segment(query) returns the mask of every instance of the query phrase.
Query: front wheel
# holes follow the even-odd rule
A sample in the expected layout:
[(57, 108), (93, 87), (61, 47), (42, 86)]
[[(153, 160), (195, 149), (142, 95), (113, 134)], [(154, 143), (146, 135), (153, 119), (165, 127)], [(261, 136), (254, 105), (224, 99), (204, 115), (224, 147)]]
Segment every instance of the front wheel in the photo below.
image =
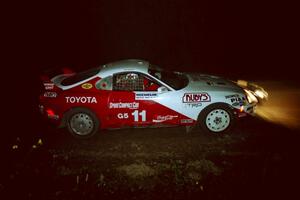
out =
[(96, 134), (99, 128), (99, 121), (94, 113), (87, 109), (83, 108), (77, 108), (70, 110), (67, 116), (67, 126), (70, 133), (74, 136), (78, 138), (83, 138), (81, 139), (89, 138)]
[(207, 132), (210, 133), (216, 134), (216, 135), (228, 132), (232, 127), (235, 121), (235, 118), (231, 108), (228, 105), (224, 104), (213, 104), (204, 109), (200, 114), (198, 121), (199, 124), (202, 129)]

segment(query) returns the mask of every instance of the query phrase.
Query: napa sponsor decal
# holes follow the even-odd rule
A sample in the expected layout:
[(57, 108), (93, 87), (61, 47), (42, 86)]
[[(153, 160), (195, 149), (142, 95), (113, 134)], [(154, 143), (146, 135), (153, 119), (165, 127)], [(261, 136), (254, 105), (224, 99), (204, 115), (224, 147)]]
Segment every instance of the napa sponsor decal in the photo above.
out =
[(156, 116), (156, 118), (152, 120), (152, 121), (156, 123), (160, 123), (166, 121), (173, 120), (173, 119), (178, 117), (178, 115), (169, 115), (163, 116), (160, 115)]
[(135, 99), (138, 100), (145, 100), (155, 98), (157, 97), (157, 93), (136, 93), (135, 95)]
[(109, 106), (110, 109), (123, 108), (131, 109), (135, 109), (139, 108), (139, 103), (135, 102), (130, 102), (122, 103), (124, 102), (119, 102), (117, 103), (110, 103)]
[(183, 97), (183, 103), (191, 103), (206, 102), (210, 102), (211, 100), (211, 98), (209, 94), (207, 93), (185, 93)]
[(94, 86), (90, 83), (85, 83), (80, 86), (84, 89), (90, 89)]
[(86, 96), (76, 97), (78, 96), (66, 96), (65, 99), (66, 99), (66, 103), (81, 103), (86, 104), (84, 103), (92, 104), (97, 103), (97, 101), (96, 97)]

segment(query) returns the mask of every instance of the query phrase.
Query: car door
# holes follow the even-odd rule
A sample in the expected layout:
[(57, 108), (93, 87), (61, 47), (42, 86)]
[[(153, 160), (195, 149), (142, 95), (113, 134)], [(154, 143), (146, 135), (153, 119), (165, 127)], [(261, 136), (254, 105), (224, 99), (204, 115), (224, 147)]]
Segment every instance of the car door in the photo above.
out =
[(143, 81), (139, 74), (134, 72), (127, 72), (123, 73), (118, 73), (113, 75), (113, 88), (109, 96), (108, 102), (108, 106), (111, 123), (112, 127), (116, 127), (137, 126), (142, 125), (147, 123), (147, 118), (145, 110), (140, 104), (140, 102), (135, 99), (135, 91), (139, 91), (143, 90)]
[(166, 92), (169, 92), (165, 87), (165, 91), (160, 91), (161, 85), (153, 80), (145, 74), (133, 72), (127, 72), (123, 73), (114, 74), (113, 79), (113, 89), (109, 97), (108, 106), (110, 114), (111, 122), (113, 126), (121, 127), (132, 126), (147, 126), (169, 124), (176, 124), (178, 120), (178, 114), (174, 111), (163, 105), (158, 102), (162, 94), (163, 98), (167, 98)]
[(159, 102), (162, 98), (170, 102), (172, 101), (172, 97), (168, 95), (173, 92), (169, 90), (160, 83), (150, 77), (146, 74), (139, 74), (141, 81), (143, 84), (142, 89), (134, 91), (135, 95), (135, 99), (139, 104), (140, 109), (132, 113), (135, 121), (139, 121), (138, 125), (149, 126), (167, 126), (173, 124), (177, 124), (179, 116), (175, 111), (164, 105)]

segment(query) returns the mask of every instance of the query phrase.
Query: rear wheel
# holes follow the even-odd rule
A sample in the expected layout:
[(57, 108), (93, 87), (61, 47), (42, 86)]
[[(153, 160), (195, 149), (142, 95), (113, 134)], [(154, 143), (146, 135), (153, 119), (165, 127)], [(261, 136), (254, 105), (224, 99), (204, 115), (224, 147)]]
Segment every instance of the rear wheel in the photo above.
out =
[(70, 133), (74, 136), (78, 138), (82, 138), (82, 139), (91, 137), (97, 133), (99, 128), (99, 121), (96, 116), (93, 112), (87, 109), (83, 108), (77, 108), (70, 110), (68, 114), (67, 115), (67, 126)]
[(235, 121), (235, 118), (231, 108), (225, 104), (217, 103), (219, 104), (214, 104), (209, 106), (203, 110), (200, 114), (198, 121), (199, 124), (202, 129), (207, 132), (210, 133), (218, 135), (221, 134), (228, 132), (232, 127)]

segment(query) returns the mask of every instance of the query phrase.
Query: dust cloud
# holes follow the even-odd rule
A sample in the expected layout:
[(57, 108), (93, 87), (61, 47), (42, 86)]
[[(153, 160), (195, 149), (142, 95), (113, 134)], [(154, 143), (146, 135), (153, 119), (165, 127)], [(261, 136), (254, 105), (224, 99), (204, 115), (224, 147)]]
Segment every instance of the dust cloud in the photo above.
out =
[(269, 100), (262, 104), (257, 106), (256, 111), (256, 115), (270, 122), (280, 124), (292, 129), (300, 129), (300, 90), (299, 86), (295, 84), (289, 83), (270, 81), (265, 82), (261, 81), (256, 83), (261, 86), (268, 92), (269, 96)]

